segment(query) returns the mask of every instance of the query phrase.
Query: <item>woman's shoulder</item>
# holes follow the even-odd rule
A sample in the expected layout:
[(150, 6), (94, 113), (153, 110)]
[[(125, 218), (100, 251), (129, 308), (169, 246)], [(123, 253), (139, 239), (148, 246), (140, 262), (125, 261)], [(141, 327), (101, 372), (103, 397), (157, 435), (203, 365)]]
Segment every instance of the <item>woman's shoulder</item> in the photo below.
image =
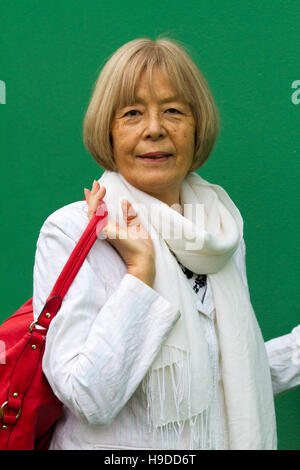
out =
[(88, 207), (86, 201), (82, 200), (71, 203), (61, 207), (49, 215), (45, 220), (41, 228), (41, 233), (47, 230), (47, 232), (53, 227), (57, 228), (63, 233), (73, 240), (77, 241), (80, 237), (87, 226), (89, 222), (88, 214), (87, 213)]
[[(37, 268), (37, 272), (43, 268), (46, 259), (51, 266), (58, 266), (62, 268), (68, 257), (85, 230), (89, 223), (88, 208), (86, 200), (71, 203), (56, 210), (47, 217), (41, 228), (37, 243), (37, 249), (35, 261), (41, 267)], [(111, 289), (120, 282), (123, 276), (128, 271), (125, 263), (116, 250), (104, 239), (98, 237), (87, 257), (88, 263), (84, 263), (91, 268), (90, 275), (95, 272), (99, 283), (99, 278), (105, 281), (107, 290)], [(55, 267), (55, 275), (60, 274)]]

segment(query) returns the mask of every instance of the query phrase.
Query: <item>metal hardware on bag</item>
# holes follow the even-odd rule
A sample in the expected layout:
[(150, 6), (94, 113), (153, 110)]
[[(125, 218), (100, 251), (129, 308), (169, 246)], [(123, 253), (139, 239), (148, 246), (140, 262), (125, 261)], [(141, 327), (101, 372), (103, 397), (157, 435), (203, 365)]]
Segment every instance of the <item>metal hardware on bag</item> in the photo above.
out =
[(13, 395), (14, 398), (18, 398), (18, 393), (16, 392), (14, 392)]
[(36, 345), (34, 344), (33, 343), (31, 347), (34, 351), (36, 349)]
[(2, 430), (7, 430), (7, 426), (5, 425), (3, 425), (2, 428)]
[(0, 409), (0, 416), (2, 420), (4, 417), (3, 413), (3, 409), (8, 403), (8, 401), (5, 401), (2, 405)]
[[(39, 322), (40, 319), (44, 320), (45, 318), (49, 319), (58, 312), (54, 311), (56, 312), (49, 312), (47, 311), (48, 305), (53, 299), (59, 299), (60, 301), (60, 305), (62, 302), (62, 300), (60, 296), (58, 295), (54, 295), (47, 301), (37, 319), (35, 322), (36, 325), (37, 323), (40, 327)], [(30, 325), (31, 329), (30, 332), (32, 332), (32, 329), (34, 325), (34, 321), (32, 325)], [(46, 327), (42, 327), (44, 331), (48, 331)], [(59, 310), (60, 306), (58, 309)]]
[(33, 331), (33, 329), (35, 325), (37, 322), (37, 320), (36, 320), (32, 322), (29, 327), (29, 332), (32, 333)]
[[(3, 409), (7, 406), (8, 402), (9, 401), (5, 401), (2, 405), (0, 409), (0, 417), (3, 421), (4, 418)], [(18, 420), (21, 414), (21, 408), (19, 408), (18, 412), (15, 418), (17, 420)]]

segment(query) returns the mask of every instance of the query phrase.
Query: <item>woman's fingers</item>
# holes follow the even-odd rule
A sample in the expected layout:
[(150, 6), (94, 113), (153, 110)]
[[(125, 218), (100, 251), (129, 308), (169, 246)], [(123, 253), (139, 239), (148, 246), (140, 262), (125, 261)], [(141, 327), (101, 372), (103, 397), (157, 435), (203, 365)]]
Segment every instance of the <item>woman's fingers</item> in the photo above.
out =
[(100, 202), (103, 198), (104, 197), (106, 192), (106, 188), (104, 186), (102, 187), (101, 188), (99, 182), (94, 180), (91, 191), (86, 188), (84, 188), (84, 192), (88, 206), (88, 216), (90, 220), (92, 219), (98, 208)]
[(124, 220), (127, 224), (131, 226), (140, 224), (139, 218), (137, 213), (130, 202), (130, 201), (124, 199), (121, 204), (123, 212), (123, 216)]
[[(134, 239), (139, 237), (141, 232), (141, 225), (139, 217), (137, 213), (129, 200), (124, 199), (121, 201), (121, 205), (123, 213), (123, 218), (128, 229), (130, 229), (131, 237)], [(94, 181), (91, 190), (84, 188), (84, 192), (85, 196), (88, 206), (88, 216), (91, 221), (98, 208), (101, 201), (105, 195), (106, 190), (105, 186), (101, 187), (98, 181)], [(117, 238), (120, 236), (122, 238), (126, 237), (126, 230), (120, 228), (118, 224), (110, 222), (106, 226), (106, 228), (102, 231), (109, 233), (112, 238)]]
[(87, 188), (84, 188), (84, 192), (87, 203), (89, 202), (89, 198), (90, 192)]

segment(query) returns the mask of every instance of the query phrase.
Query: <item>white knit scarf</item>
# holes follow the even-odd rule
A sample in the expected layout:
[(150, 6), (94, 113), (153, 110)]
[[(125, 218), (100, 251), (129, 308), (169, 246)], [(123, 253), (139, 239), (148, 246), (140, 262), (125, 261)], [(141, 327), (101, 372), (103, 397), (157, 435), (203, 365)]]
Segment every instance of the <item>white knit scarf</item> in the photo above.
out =
[(183, 428), (189, 435), (189, 449), (211, 448), (212, 422), (209, 412), (211, 406), (213, 379), (207, 344), (200, 322), (195, 300), (195, 294), (177, 261), (194, 273), (207, 275), (211, 285), (215, 306), (217, 327), (222, 365), (222, 376), (229, 433), (229, 449), (276, 449), (276, 430), (273, 397), (269, 366), (263, 339), (250, 301), (233, 257), (243, 236), (243, 220), (239, 211), (223, 188), (205, 181), (196, 173), (189, 173), (181, 185), (180, 199), (183, 210), (182, 215), (166, 204), (130, 185), (120, 173), (105, 171), (98, 183), (106, 187), (105, 199), (110, 216), (122, 225), (121, 200), (126, 199), (130, 201), (152, 238), (155, 250), (156, 275), (153, 289), (178, 309), (181, 315), (154, 361), (142, 384), (147, 396), (148, 416), (155, 445), (161, 448), (181, 448)]

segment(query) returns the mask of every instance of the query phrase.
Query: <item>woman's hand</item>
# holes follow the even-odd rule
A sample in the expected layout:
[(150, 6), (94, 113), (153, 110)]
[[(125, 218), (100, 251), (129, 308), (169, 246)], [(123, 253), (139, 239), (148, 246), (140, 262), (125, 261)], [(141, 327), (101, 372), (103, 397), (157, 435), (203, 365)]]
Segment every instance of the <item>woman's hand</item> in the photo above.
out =
[[(128, 273), (133, 274), (149, 285), (153, 285), (155, 274), (155, 265), (154, 261), (155, 257), (154, 246), (150, 236), (140, 222), (138, 215), (129, 201), (123, 200), (121, 204), (123, 213), (123, 218), (127, 227), (120, 226), (117, 222), (109, 218), (106, 225), (102, 230), (105, 235), (107, 240), (119, 253), (125, 262), (128, 268)], [(106, 187), (100, 187), (99, 181), (94, 181), (91, 191), (84, 189), (84, 193), (88, 204), (88, 217), (91, 220), (106, 192)]]

